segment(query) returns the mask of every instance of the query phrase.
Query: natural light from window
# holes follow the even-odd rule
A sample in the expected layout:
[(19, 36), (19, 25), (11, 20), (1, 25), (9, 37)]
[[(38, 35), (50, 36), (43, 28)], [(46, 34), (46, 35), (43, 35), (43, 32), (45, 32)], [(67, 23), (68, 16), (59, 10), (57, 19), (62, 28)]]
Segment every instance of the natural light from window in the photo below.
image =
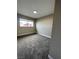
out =
[(34, 24), (32, 20), (29, 20), (20, 18), (19, 21), (20, 27), (29, 27), (29, 28), (34, 26)]

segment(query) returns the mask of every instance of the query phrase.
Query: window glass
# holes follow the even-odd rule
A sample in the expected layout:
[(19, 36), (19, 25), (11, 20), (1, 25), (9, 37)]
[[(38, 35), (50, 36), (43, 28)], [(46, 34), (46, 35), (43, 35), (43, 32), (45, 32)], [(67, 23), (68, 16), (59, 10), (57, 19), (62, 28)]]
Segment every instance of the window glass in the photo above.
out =
[(24, 19), (20, 18), (19, 23), (20, 23), (20, 27), (33, 27), (34, 25), (33, 21), (31, 20)]

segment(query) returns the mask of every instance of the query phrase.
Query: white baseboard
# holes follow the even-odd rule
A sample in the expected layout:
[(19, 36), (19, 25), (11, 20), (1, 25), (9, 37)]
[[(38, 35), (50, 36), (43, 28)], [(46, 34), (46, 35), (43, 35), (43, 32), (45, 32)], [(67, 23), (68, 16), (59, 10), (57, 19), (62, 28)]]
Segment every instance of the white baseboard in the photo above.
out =
[(48, 57), (49, 59), (53, 59), (53, 56), (52, 58), (49, 54)]
[(34, 33), (26, 33), (17, 35), (18, 36), (27, 35), (32, 34)]
[(39, 34), (48, 38), (51, 38), (51, 36), (49, 36), (42, 34), (39, 33)]
[(19, 36), (26, 35), (28, 34), (18, 34), (20, 35), (16, 35)]

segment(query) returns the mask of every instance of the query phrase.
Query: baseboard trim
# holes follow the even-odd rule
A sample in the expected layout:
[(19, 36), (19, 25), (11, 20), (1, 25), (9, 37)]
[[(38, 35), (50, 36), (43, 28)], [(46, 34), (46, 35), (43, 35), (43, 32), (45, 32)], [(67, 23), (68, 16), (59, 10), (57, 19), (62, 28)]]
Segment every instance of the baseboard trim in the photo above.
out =
[(17, 38), (19, 38), (31, 35), (36, 34), (38, 33), (32, 33), (30, 34), (25, 34), (17, 36)]
[(51, 36), (43, 35), (45, 34), (39, 34), (41, 35), (48, 38), (51, 38)]
[(53, 57), (48, 54), (48, 58), (51, 59), (53, 59)]

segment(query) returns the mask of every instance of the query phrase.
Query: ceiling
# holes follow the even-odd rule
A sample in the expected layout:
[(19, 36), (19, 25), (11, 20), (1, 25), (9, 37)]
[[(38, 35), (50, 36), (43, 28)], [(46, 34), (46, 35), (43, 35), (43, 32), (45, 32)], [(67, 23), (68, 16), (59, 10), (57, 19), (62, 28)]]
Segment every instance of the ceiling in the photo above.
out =
[[(17, 0), (17, 12), (23, 15), (28, 16), (34, 18), (38, 18), (49, 15), (54, 13), (54, 8), (55, 0)], [(33, 10), (37, 10), (38, 13), (36, 14), (33, 13)]]

